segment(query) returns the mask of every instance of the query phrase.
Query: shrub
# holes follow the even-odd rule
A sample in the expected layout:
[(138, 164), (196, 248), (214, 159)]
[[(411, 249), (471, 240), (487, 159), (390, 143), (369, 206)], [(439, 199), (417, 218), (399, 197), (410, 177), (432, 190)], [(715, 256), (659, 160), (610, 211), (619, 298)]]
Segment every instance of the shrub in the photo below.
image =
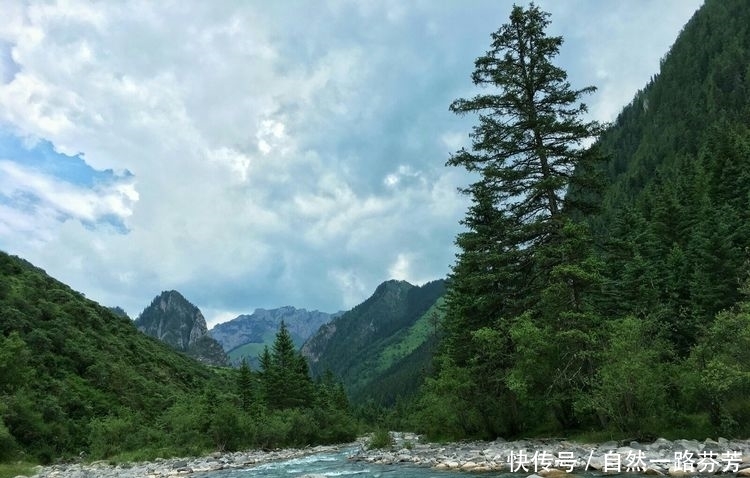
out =
[(369, 442), (368, 447), (370, 449), (384, 449), (393, 447), (394, 443), (393, 438), (388, 430), (384, 429), (377, 429), (373, 434)]

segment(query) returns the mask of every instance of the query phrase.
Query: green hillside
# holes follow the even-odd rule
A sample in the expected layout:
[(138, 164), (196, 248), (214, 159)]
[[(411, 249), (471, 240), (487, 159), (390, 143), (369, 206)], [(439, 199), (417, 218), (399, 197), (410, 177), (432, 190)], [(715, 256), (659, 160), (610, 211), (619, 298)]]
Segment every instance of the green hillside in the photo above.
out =
[(143, 423), (157, 424), (163, 413), (181, 397), (201, 394), (204, 389), (224, 386), (221, 374), (137, 331), (132, 322), (89, 300), (22, 259), (0, 252), (0, 398), (0, 454), (9, 455), (18, 451), (29, 453), (44, 461), (60, 456), (77, 455), (82, 451), (106, 454), (107, 440), (116, 437), (122, 441), (116, 445), (124, 449), (135, 449), (150, 444), (150, 430), (135, 430)]
[(443, 308), (444, 300), (441, 296), (414, 324), (395, 335), (377, 354), (374, 362), (372, 379), (357, 386), (352, 396), (354, 403), (361, 404), (371, 403), (381, 406), (391, 406), (404, 399), (409, 399), (418, 392), (426, 377), (430, 375), (439, 337), (439, 324), (444, 314)]
[(590, 218), (608, 266), (608, 291), (615, 299), (607, 304), (619, 314), (660, 315), (659, 321), (672, 332), (672, 339), (681, 355), (687, 354), (702, 327), (710, 323), (717, 312), (740, 300), (739, 285), (747, 276), (747, 251), (750, 246), (750, 78), (750, 8), (741, 0), (706, 2), (685, 27), (671, 50), (662, 61), (661, 71), (622, 112), (600, 141), (601, 148), (609, 157), (606, 170), (610, 184), (604, 196), (604, 206), (600, 214)]
[(257, 368), (258, 364), (258, 359), (263, 352), (265, 347), (269, 347), (273, 342), (275, 334), (269, 331), (264, 334), (262, 342), (252, 342), (241, 345), (231, 350), (227, 353), (230, 363), (240, 363), (244, 357), (250, 364)]
[[(315, 384), (307, 373), (307, 367), (288, 337), (277, 338), (261, 375), (246, 368), (234, 369), (208, 366), (137, 330), (133, 322), (84, 297), (22, 259), (0, 252), (0, 462), (23, 458), (47, 463), (54, 459), (78, 457), (82, 452), (91, 459), (119, 456), (129, 459), (204, 453), (208, 451), (258, 447), (299, 446), (353, 440), (354, 426), (341, 386), (328, 377)], [(296, 397), (293, 407), (277, 397)]]
[(410, 355), (431, 337), (438, 334), (437, 328), (442, 315), (441, 308), (444, 302), (441, 296), (416, 322), (406, 329), (398, 333), (389, 344), (382, 349), (378, 355), (377, 370), (382, 371), (389, 368), (406, 357)]
[[(325, 325), (303, 346), (302, 353), (310, 360), (312, 373), (319, 375), (329, 370), (341, 378), (348, 392), (357, 404), (377, 397), (380, 404), (392, 404), (396, 397), (410, 395), (417, 390), (424, 376), (425, 363), (413, 364), (414, 353), (430, 338), (437, 333), (436, 326), (439, 312), (438, 301), (445, 291), (445, 281), (437, 280), (418, 287), (403, 281), (388, 281), (380, 285), (371, 297), (361, 304)], [(401, 369), (421, 369), (421, 376), (409, 373), (409, 379), (386, 388), (382, 380)], [(381, 383), (381, 387), (375, 390), (373, 383)]]

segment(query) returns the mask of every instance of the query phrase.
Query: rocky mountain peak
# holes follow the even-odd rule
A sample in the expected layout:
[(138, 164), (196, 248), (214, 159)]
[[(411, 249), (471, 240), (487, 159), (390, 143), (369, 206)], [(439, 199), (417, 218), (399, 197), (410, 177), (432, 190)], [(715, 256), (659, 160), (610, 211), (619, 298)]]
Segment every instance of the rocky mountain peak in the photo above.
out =
[(155, 297), (149, 306), (143, 311), (135, 322), (136, 327), (141, 331), (166, 343), (178, 350), (185, 352), (201, 361), (223, 366), (226, 362), (226, 356), (221, 347), (209, 336), (206, 321), (200, 310), (177, 291), (165, 291)]

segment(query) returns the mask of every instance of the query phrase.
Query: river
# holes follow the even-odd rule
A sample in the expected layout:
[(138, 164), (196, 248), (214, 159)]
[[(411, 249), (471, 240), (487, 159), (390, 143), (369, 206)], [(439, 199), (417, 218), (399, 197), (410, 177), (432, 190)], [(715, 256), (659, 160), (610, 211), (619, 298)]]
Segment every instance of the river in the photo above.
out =
[[(357, 448), (349, 448), (336, 452), (322, 453), (294, 459), (267, 463), (248, 468), (235, 470), (225, 470), (189, 475), (194, 478), (313, 478), (336, 477), (348, 477), (377, 478), (382, 477), (405, 478), (467, 478), (475, 476), (498, 478), (524, 478), (532, 473), (512, 473), (492, 472), (479, 474), (454, 471), (439, 470), (407, 464), (389, 465), (380, 465), (368, 463), (351, 461), (346, 458)], [(580, 472), (569, 475), (572, 477), (587, 477), (592, 478), (605, 476), (601, 473), (591, 472)], [(624, 474), (618, 474), (618, 478), (642, 478), (646, 475)]]
[[(240, 470), (225, 470), (191, 475), (192, 478), (295, 478), (351, 477), (374, 478), (382, 477), (415, 478), (467, 478), (474, 475), (466, 473), (443, 471), (408, 464), (390, 465), (381, 465), (350, 461), (346, 458), (353, 453), (356, 448), (348, 448), (337, 452), (323, 453), (295, 459), (267, 463)], [(519, 478), (518, 474), (506, 474), (483, 474), (483, 476), (505, 476)]]

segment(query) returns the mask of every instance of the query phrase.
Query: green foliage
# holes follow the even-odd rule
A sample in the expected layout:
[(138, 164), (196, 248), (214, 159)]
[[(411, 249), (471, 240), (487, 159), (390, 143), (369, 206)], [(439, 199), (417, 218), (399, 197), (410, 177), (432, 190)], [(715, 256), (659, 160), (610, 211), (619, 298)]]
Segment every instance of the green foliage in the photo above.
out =
[(311, 405), (312, 393), (312, 385), (307, 362), (296, 349), (290, 334), (282, 320), (282, 322), (271, 352), (269, 356), (265, 351), (264, 356), (261, 360), (261, 380), (266, 404), (273, 409), (281, 409), (305, 407)]
[(14, 457), (18, 450), (15, 440), (1, 418), (0, 419), (0, 462), (8, 460)]
[[(697, 407), (708, 413), (713, 427), (720, 433), (733, 436), (750, 432), (750, 403), (745, 398), (750, 390), (750, 302), (744, 300), (731, 310), (720, 312), (710, 327), (692, 351), (688, 364), (695, 372), (686, 378), (684, 383), (689, 392), (698, 402)], [(750, 290), (746, 284), (744, 290), (747, 294)]]
[(591, 393), (580, 398), (578, 406), (592, 408), (603, 421), (602, 425), (611, 427), (637, 437), (651, 436), (663, 429), (664, 423), (670, 415), (668, 394), (673, 382), (672, 375), (673, 367), (668, 366), (671, 356), (669, 343), (663, 339), (657, 326), (653, 321), (643, 320), (632, 317), (628, 317), (607, 323), (608, 334), (606, 338), (607, 342), (597, 357), (600, 364), (595, 377), (595, 384)]
[[(296, 351), (286, 348), (283, 335), (269, 360), (277, 375), (255, 373), (246, 367), (239, 369), (208, 367), (139, 332), (131, 321), (93, 303), (22, 260), (0, 253), (0, 450), (0, 462), (23, 456), (45, 463), (86, 452), (91, 459), (114, 457), (127, 460), (202, 453), (212, 450), (230, 450), (258, 446), (273, 447), (349, 441), (355, 437), (355, 425), (342, 386), (333, 379), (316, 386), (309, 377), (306, 364)], [(267, 401), (262, 391), (271, 390), (274, 403)], [(277, 389), (260, 385), (264, 384), (282, 387)]]
[(134, 413), (121, 416), (109, 416), (92, 419), (89, 425), (89, 455), (95, 457), (110, 457), (127, 452), (131, 452), (146, 448), (150, 448), (166, 442), (166, 437), (161, 430), (155, 429), (143, 420), (143, 416)]
[(0, 336), (0, 394), (10, 394), (29, 381), (31, 377), (32, 370), (29, 366), (30, 353), (26, 344), (17, 332), (13, 331), (7, 338)]
[(478, 408), (477, 403), (482, 395), (476, 384), (472, 379), (468, 370), (458, 367), (448, 359), (444, 359), (437, 377), (427, 379), (421, 393), (414, 419), (418, 432), (426, 435), (430, 440), (441, 440), (458, 437), (473, 437), (482, 438), (488, 436), (483, 422), (481, 412)]
[(262, 397), (260, 395), (259, 386), (246, 360), (243, 357), (239, 369), (239, 375), (237, 383), (238, 392), (241, 408), (246, 412), (252, 411), (258, 404)]
[(465, 189), (472, 201), (456, 241), (460, 251), (450, 277), (436, 373), (424, 386), (412, 418), (421, 430), (434, 438), (489, 437), (541, 433), (583, 433), (616, 436), (747, 434), (750, 421), (748, 356), (748, 310), (737, 287), (748, 275), (750, 243), (750, 85), (747, 66), (750, 62), (750, 11), (741, 0), (708, 0), (682, 31), (656, 76), (588, 150), (579, 141), (602, 132), (597, 124), (582, 122), (580, 97), (592, 89), (571, 90), (563, 71), (551, 64), (563, 40), (545, 35), (549, 16), (535, 7), (514, 7), (509, 22), (492, 35), (491, 49), (474, 63), (473, 83), (487, 89), (473, 98), (456, 100), (450, 108), (458, 114), (478, 113), (471, 151), (462, 148), (447, 162), (476, 173), (478, 180)]
[(14, 462), (12, 463), (0, 463), (0, 478), (15, 478), (19, 476), (30, 476), (34, 475), (34, 469), (35, 465), (30, 463), (20, 462)]
[(386, 429), (378, 429), (373, 433), (368, 442), (368, 449), (390, 449), (394, 446), (395, 442), (389, 431)]
[(307, 357), (316, 357), (311, 366), (314, 376), (319, 376), (329, 370), (342, 380), (347, 391), (355, 402), (362, 403), (372, 400), (379, 404), (391, 406), (401, 399), (416, 393), (429, 369), (434, 346), (437, 340), (437, 324), (442, 313), (436, 304), (445, 291), (445, 282), (441, 280), (430, 282), (420, 287), (401, 281), (392, 280), (381, 284), (370, 298), (321, 328), (317, 334), (310, 339), (303, 349)]
[(614, 126), (605, 132), (598, 144), (611, 158), (606, 170), (611, 183), (604, 196), (601, 214), (588, 219), (597, 232), (597, 241), (612, 246), (602, 255), (611, 267), (607, 270), (609, 297), (620, 297), (607, 305), (612, 316), (652, 314), (670, 334), (669, 339), (680, 357), (687, 357), (703, 326), (710, 323), (717, 312), (730, 306), (738, 300), (737, 287), (746, 273), (745, 258), (750, 242), (747, 201), (749, 193), (750, 137), (747, 126), (750, 115), (750, 100), (746, 66), (750, 60), (750, 42), (746, 27), (750, 17), (743, 1), (708, 1), (685, 27), (661, 66), (661, 71), (619, 116)]
[[(599, 133), (600, 125), (580, 119), (587, 109), (579, 100), (595, 88), (571, 89), (566, 73), (553, 63), (563, 39), (546, 35), (549, 15), (533, 5), (527, 9), (513, 7), (509, 22), (492, 35), (491, 51), (476, 60), (472, 81), (490, 92), (452, 102), (451, 110), (459, 114), (478, 113), (471, 152), (461, 148), (447, 163), (479, 173), (479, 180), (465, 189), (473, 202), (463, 223), (468, 229), (455, 240), (461, 251), (453, 270), (446, 302), (445, 337), (442, 352), (450, 366), (443, 367), (432, 387), (440, 388), (461, 376), (464, 386), (446, 391), (471, 418), (463, 427), (466, 434), (488, 437), (520, 433), (547, 421), (550, 413), (563, 429), (576, 425), (573, 405), (579, 394), (585, 393), (593, 370), (591, 363), (593, 331), (600, 320), (595, 311), (593, 297), (601, 282), (600, 263), (594, 256), (588, 225), (578, 218), (594, 209), (596, 164), (602, 159), (595, 149), (582, 149), (581, 143)], [(444, 416), (448, 410), (434, 410)], [(575, 197), (565, 194), (573, 189)]]

